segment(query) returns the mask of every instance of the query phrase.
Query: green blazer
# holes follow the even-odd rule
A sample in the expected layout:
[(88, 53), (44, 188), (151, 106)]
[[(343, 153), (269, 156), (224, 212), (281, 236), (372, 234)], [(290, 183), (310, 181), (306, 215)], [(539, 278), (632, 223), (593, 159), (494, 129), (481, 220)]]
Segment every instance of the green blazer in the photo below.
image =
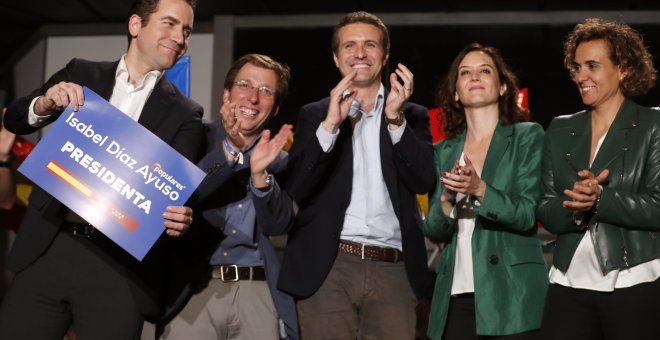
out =
[(566, 272), (579, 243), (587, 232), (577, 227), (570, 211), (562, 207), (562, 202), (569, 199), (562, 191), (571, 188), (578, 179), (577, 171), (589, 168), (595, 175), (607, 168), (610, 172), (608, 180), (602, 184), (603, 189), (596, 213), (588, 222), (598, 262), (604, 274), (614, 269), (622, 269), (646, 262), (660, 257), (660, 112), (636, 104), (630, 100), (624, 100), (590, 169), (589, 164), (591, 136), (591, 111), (585, 111), (555, 118), (548, 128), (545, 139), (542, 172), (542, 196), (537, 212), (545, 228), (558, 235), (552, 264), (561, 271)]
[[(520, 123), (506, 126), (498, 124), (491, 141), (481, 176), (488, 186), (482, 202), (473, 201), (476, 220), (472, 241), (472, 255), (474, 276), (476, 325), (477, 334), (490, 336), (513, 334), (540, 328), (548, 281), (546, 267), (537, 234), (535, 209), (540, 193), (541, 159), (544, 133), (542, 127), (535, 123)], [(457, 220), (444, 214), (439, 201), (443, 186), (440, 182), (429, 203), (429, 213), (423, 225), (423, 231), (431, 240), (447, 243), (435, 268), (438, 274), (432, 303), (428, 334), (432, 339), (441, 339), (447, 319), (455, 261)], [(449, 172), (463, 151), (466, 135), (465, 130), (460, 136), (435, 144), (435, 159), (438, 178), (445, 172)]]

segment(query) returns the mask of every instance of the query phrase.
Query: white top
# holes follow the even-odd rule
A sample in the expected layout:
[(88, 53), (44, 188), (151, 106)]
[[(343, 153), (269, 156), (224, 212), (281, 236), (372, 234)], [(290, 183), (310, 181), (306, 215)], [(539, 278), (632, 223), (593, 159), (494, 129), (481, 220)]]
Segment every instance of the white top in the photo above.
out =
[[(161, 76), (163, 72), (155, 70), (148, 72), (136, 87), (128, 82), (128, 71), (125, 62), (125, 55), (121, 57), (115, 75), (115, 82), (112, 95), (109, 100), (111, 104), (137, 122), (144, 106), (147, 100)], [(49, 116), (39, 116), (34, 113), (34, 104), (39, 97), (35, 97), (31, 103), (29, 110), (28, 120), (30, 125), (36, 127), (41, 127)], [(84, 86), (83, 83), (78, 85)]]
[[(554, 266), (551, 267), (549, 274), (550, 282), (564, 286), (581, 289), (586, 289), (596, 291), (610, 292), (618, 288), (624, 288), (633, 286), (642, 283), (656, 281), (660, 276), (660, 258), (650, 261), (622, 270), (616, 269), (611, 271), (604, 275), (601, 270), (596, 255), (593, 240), (593, 235), (590, 228), (584, 236), (578, 246), (566, 273), (563, 273)], [(606, 134), (598, 141), (596, 152), (597, 155)]]
[[(474, 293), (474, 282), (472, 252), (472, 238), (475, 226), (476, 217), (473, 206), (469, 201), (469, 196), (462, 193), (457, 193), (456, 198), (455, 210), (457, 214), (457, 223), (458, 227), (454, 268), (451, 294)], [(461, 154), (460, 163), (461, 167), (465, 165), (464, 158), (464, 154)]]
[[(401, 232), (398, 219), (394, 211), (387, 187), (383, 176), (380, 155), (380, 130), (384, 104), (384, 88), (381, 84), (374, 107), (370, 112), (363, 112), (357, 99), (353, 101), (348, 118), (353, 126), (352, 144), (353, 152), (353, 171), (351, 201), (345, 213), (344, 223), (340, 238), (359, 243), (394, 248), (402, 250)], [(316, 134), (324, 151), (329, 152), (332, 148), (339, 132), (335, 134), (330, 134), (320, 125)], [(401, 139), (406, 123), (393, 131), (389, 130), (393, 145)]]

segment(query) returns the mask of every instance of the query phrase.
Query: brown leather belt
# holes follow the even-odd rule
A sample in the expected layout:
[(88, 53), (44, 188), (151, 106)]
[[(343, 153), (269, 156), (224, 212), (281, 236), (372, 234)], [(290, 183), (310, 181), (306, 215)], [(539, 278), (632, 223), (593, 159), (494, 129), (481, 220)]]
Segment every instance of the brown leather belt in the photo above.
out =
[(235, 282), (241, 280), (246, 280), (265, 281), (266, 277), (264, 267), (239, 267), (236, 265), (223, 265), (221, 266), (212, 266), (212, 278), (221, 280), (224, 282)]
[(361, 257), (361, 259), (396, 263), (404, 259), (402, 252), (394, 248), (374, 246), (344, 240), (340, 240), (339, 247), (339, 251)]

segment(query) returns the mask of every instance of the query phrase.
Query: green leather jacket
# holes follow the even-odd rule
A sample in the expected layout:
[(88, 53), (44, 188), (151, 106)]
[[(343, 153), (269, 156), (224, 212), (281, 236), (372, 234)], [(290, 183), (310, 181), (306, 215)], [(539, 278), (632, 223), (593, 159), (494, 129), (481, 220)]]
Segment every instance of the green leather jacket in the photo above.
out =
[(562, 207), (562, 201), (570, 199), (562, 193), (564, 189), (570, 189), (578, 179), (577, 172), (582, 169), (590, 169), (595, 175), (608, 168), (610, 173), (607, 183), (603, 183), (603, 191), (595, 214), (589, 221), (590, 233), (600, 268), (604, 274), (614, 269), (628, 268), (660, 257), (660, 112), (640, 106), (629, 100), (625, 100), (609, 130), (591, 167), (589, 161), (591, 134), (591, 111), (583, 111), (572, 115), (556, 117), (546, 131), (542, 171), (542, 198), (536, 213), (546, 229), (558, 235), (554, 257), (554, 266), (563, 272), (567, 270), (577, 247), (587, 231), (578, 229), (570, 211)]
[[(498, 335), (513, 334), (540, 328), (548, 281), (547, 272), (536, 230), (535, 210), (540, 194), (540, 177), (543, 131), (540, 125), (533, 123), (521, 123), (505, 126), (498, 124), (491, 141), (481, 176), (488, 186), (482, 203), (472, 201), (476, 217), (472, 243), (472, 253), (475, 295), (475, 310), (477, 335)], [(439, 202), (443, 187), (440, 182), (430, 200), (428, 215), (423, 225), (423, 231), (432, 241), (447, 242), (436, 267), (438, 273), (432, 303), (428, 334), (432, 339), (441, 339), (447, 320), (456, 253), (456, 219), (447, 216), (443, 211)], [(455, 161), (459, 159), (464, 147), (466, 131), (460, 135), (435, 145), (436, 170), (440, 179), (442, 172), (450, 172)]]

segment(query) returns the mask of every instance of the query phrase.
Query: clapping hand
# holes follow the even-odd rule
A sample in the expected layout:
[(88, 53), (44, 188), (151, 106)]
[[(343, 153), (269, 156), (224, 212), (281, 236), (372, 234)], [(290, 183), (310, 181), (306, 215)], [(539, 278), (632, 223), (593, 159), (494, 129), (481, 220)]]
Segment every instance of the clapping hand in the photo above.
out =
[[(357, 74), (357, 71), (353, 71), (344, 77), (333, 89), (330, 94), (330, 100), (327, 114), (325, 119), (322, 123), (323, 128), (330, 133), (335, 133), (340, 125), (347, 117), (350, 110), (351, 104), (357, 95), (357, 91), (354, 88), (352, 83)], [(344, 94), (348, 92), (348, 96)]]
[(279, 131), (275, 136), (271, 137), (271, 133), (270, 130), (264, 130), (260, 139), (253, 149), (250, 156), (250, 167), (253, 178), (265, 172), (268, 166), (277, 158), (287, 141), (290, 134), (291, 134), (293, 126), (289, 124), (286, 124), (281, 127)]
[(486, 190), (486, 183), (482, 180), (481, 180), (468, 156), (464, 155), (465, 166), (458, 166), (457, 170), (450, 173), (444, 172), (441, 181), (445, 187), (453, 191), (462, 193), (466, 195), (471, 195), (479, 201), (482, 201)]
[(600, 184), (607, 180), (609, 174), (609, 170), (605, 169), (597, 176), (590, 171), (585, 169), (578, 172), (578, 176), (582, 179), (574, 183), (572, 190), (566, 189), (562, 192), (572, 200), (563, 201), (563, 207), (572, 211), (575, 215), (580, 216), (593, 208), (602, 191)]
[[(386, 114), (388, 118), (394, 119), (402, 109), (404, 105), (412, 95), (414, 88), (413, 74), (409, 69), (402, 64), (399, 63), (396, 70), (390, 76), (391, 89), (386, 100)], [(403, 85), (398, 81), (397, 76), (403, 80)]]
[(223, 104), (220, 110), (220, 117), (226, 133), (227, 140), (234, 150), (241, 151), (246, 146), (246, 142), (241, 132), (241, 120), (237, 118), (237, 105), (229, 100), (229, 92), (225, 91), (223, 98)]

